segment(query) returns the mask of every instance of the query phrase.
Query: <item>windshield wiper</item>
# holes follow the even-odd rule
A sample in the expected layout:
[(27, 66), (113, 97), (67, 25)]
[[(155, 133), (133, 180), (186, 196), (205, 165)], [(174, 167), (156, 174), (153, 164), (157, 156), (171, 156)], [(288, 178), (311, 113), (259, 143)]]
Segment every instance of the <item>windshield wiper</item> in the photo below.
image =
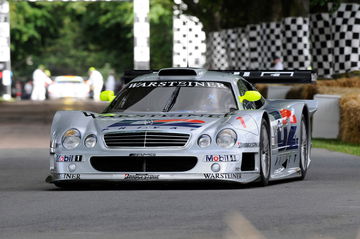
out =
[(170, 110), (174, 105), (178, 96), (179, 92), (181, 87), (177, 87), (172, 94), (168, 102), (163, 109), (162, 112), (169, 112)]
[(228, 110), (230, 111), (226, 113), (225, 116), (225, 117), (231, 115), (239, 109), (235, 108), (232, 107)]
[(239, 109), (235, 108), (232, 107), (229, 109), (229, 113), (232, 113), (238, 110)]

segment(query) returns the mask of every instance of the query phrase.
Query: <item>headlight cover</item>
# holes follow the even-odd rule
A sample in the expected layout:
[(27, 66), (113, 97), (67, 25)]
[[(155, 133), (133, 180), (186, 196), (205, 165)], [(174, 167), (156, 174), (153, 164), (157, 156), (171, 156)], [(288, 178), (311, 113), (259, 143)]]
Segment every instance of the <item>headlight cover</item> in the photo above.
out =
[(230, 129), (222, 129), (217, 135), (216, 139), (216, 143), (221, 147), (226, 148), (230, 148), (234, 146), (236, 142), (237, 138), (236, 132), (234, 130)]
[(203, 148), (208, 147), (211, 143), (211, 137), (209, 135), (205, 134), (201, 135), (198, 139), (198, 143), (199, 147)]
[(96, 145), (97, 141), (97, 137), (95, 135), (91, 134), (92, 135), (88, 135), (85, 139), (84, 143), (87, 148), (94, 148)]
[(62, 138), (62, 143), (63, 147), (69, 150), (76, 148), (80, 143), (81, 139), (81, 135), (79, 131), (79, 130), (72, 128), (74, 129), (70, 129), (65, 132)]

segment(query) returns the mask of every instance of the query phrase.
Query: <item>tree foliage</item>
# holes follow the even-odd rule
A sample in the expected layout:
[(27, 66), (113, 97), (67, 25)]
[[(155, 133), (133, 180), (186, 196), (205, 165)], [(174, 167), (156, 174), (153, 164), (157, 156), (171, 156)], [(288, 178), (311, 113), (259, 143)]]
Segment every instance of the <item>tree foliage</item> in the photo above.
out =
[[(112, 68), (119, 72), (133, 67), (133, 6), (132, 2), (42, 2), (10, 1), (11, 17), (11, 38), (12, 64), (13, 70), (17, 76), (31, 76), (31, 72), (40, 64), (44, 64), (52, 71), (53, 75), (68, 74), (75, 74), (84, 75), (90, 66), (102, 69), (105, 73)], [(241, 27), (262, 22), (279, 21), (284, 17), (295, 16), (307, 16), (309, 13), (327, 11), (329, 2), (335, 7), (345, 0), (211, 0), (182, 0), (188, 6), (184, 13), (198, 17), (203, 24), (205, 32), (215, 31), (228, 28)], [(149, 17), (150, 23), (150, 64), (153, 69), (171, 66), (172, 58), (172, 14), (174, 5), (173, 0), (151, 0)], [(356, 0), (346, 0), (351, 2)]]
[[(11, 35), (12, 67), (16, 76), (31, 76), (31, 72), (39, 65), (43, 64), (50, 69), (53, 75), (70, 74), (84, 75), (89, 67), (93, 66), (106, 72), (112, 69), (120, 73), (125, 69), (133, 68), (133, 2), (29, 2), (11, 1), (10, 5), (11, 13)], [(152, 0), (149, 14), (151, 34), (150, 38), (151, 52), (151, 68), (170, 67), (172, 56), (172, 0)]]
[(252, 1), (244, 0), (181, 0), (187, 5), (187, 9), (183, 12), (186, 14), (197, 16), (203, 24), (205, 32), (217, 31), (223, 29), (239, 27), (243, 27), (249, 24), (257, 24), (263, 22), (279, 21), (285, 17), (306, 16), (310, 13), (333, 11), (336, 10), (340, 3), (345, 2), (359, 2), (359, 0), (250, 0)]
[(31, 56), (41, 54), (43, 48), (50, 44), (50, 40), (57, 37), (59, 33), (58, 28), (60, 24), (56, 22), (46, 5), (26, 2), (16, 2), (16, 4), (12, 3), (10, 4), (11, 28), (11, 45), (13, 68), (20, 69), (25, 67), (27, 62), (31, 61)]
[(256, 24), (262, 22), (278, 21), (284, 17), (295, 16), (306, 16), (309, 12), (309, 0), (250, 0), (252, 1), (244, 0), (200, 0), (196, 1), (192, 0), (182, 0), (187, 6), (187, 10), (183, 11), (186, 14), (197, 16), (203, 24), (205, 32), (216, 31), (227, 28), (242, 27), (251, 24)]
[(150, 11), (149, 16), (150, 24), (150, 61), (152, 69), (158, 69), (166, 67), (170, 67), (172, 64), (172, 43), (173, 39), (172, 28), (173, 6), (173, 0), (150, 0)]

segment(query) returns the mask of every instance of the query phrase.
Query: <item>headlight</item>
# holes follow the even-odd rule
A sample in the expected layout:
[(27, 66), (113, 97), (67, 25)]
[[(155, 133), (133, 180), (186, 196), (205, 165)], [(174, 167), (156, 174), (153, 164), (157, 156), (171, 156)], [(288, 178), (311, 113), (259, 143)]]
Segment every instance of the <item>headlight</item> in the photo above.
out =
[(198, 144), (201, 148), (208, 147), (211, 143), (211, 137), (208, 135), (204, 134), (200, 136), (198, 140)]
[(81, 136), (80, 132), (76, 129), (70, 129), (65, 132), (62, 138), (62, 143), (65, 148), (70, 150), (75, 148), (79, 145), (81, 140)]
[(85, 140), (84, 143), (87, 148), (94, 148), (97, 142), (97, 139), (95, 135), (88, 135)]
[(218, 145), (224, 148), (230, 148), (234, 146), (236, 142), (237, 138), (236, 132), (231, 129), (222, 129), (217, 135), (216, 141)]

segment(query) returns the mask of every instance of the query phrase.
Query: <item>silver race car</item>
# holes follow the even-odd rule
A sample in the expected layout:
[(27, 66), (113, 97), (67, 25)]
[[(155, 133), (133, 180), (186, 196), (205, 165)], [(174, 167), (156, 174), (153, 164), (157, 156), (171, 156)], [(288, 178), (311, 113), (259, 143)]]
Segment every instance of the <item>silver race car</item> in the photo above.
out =
[(132, 181), (219, 180), (246, 183), (257, 181), (266, 186), (269, 181), (291, 178), (304, 178), (310, 163), (311, 134), (310, 119), (317, 107), (316, 102), (311, 100), (265, 100), (251, 83), (265, 82), (270, 83), (311, 83), (315, 79), (311, 71), (237, 71), (221, 72), (187, 68), (168, 68), (155, 72), (141, 72), (115, 97), (113, 92), (106, 91), (101, 94), (102, 100), (111, 102), (102, 114), (83, 111), (59, 111), (55, 114), (51, 128), (50, 171), (47, 181), (61, 187), (68, 187), (71, 183), (105, 181), (123, 182)]

